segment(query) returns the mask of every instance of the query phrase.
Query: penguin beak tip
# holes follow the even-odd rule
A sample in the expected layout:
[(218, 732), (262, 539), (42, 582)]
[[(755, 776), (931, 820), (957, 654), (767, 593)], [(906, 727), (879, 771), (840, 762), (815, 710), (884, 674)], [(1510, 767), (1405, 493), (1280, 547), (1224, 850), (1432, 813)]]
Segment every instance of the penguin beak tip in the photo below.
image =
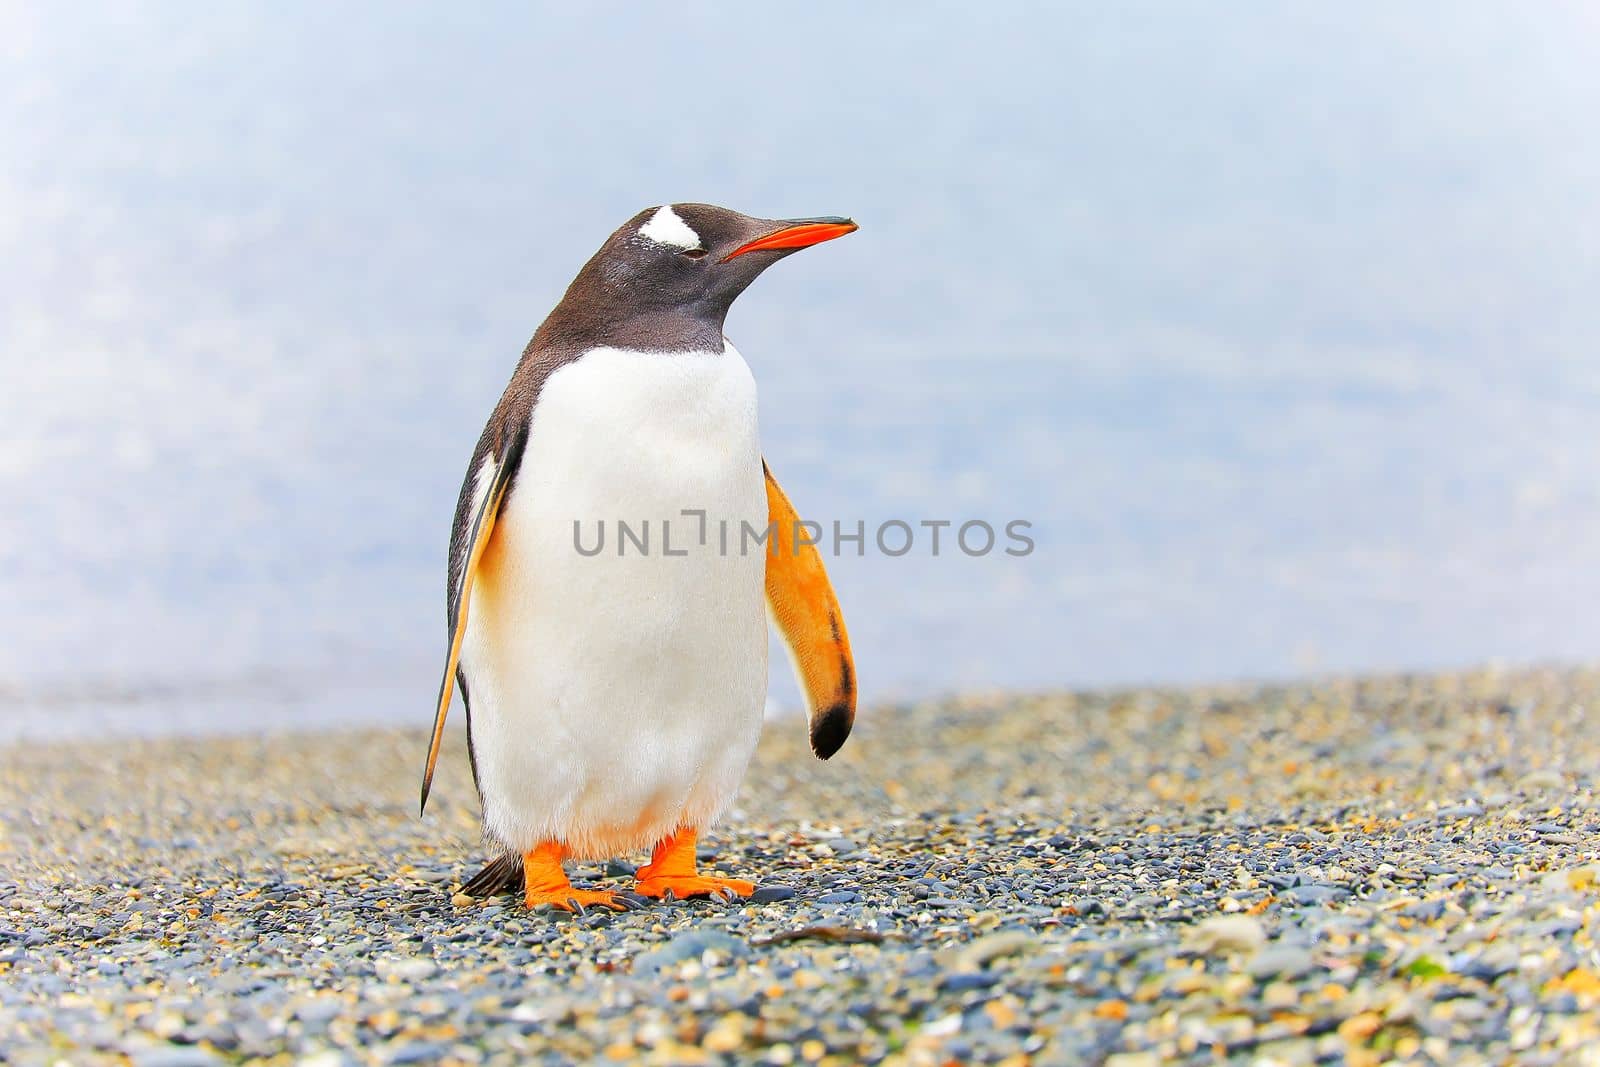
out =
[(838, 238), (856, 231), (859, 227), (852, 219), (841, 217), (822, 217), (807, 219), (783, 220), (777, 229), (762, 235), (736, 248), (721, 259), (721, 263), (751, 252), (798, 249)]

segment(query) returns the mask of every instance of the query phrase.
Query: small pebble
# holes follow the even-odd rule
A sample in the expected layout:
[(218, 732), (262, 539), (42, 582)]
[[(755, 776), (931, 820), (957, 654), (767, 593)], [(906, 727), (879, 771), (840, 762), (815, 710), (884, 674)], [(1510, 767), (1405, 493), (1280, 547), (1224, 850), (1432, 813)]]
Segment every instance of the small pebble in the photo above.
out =
[(1193, 951), (1207, 955), (1219, 955), (1256, 952), (1267, 942), (1267, 935), (1263, 924), (1253, 916), (1236, 914), (1208, 918), (1197, 925), (1185, 938), (1186, 946)]

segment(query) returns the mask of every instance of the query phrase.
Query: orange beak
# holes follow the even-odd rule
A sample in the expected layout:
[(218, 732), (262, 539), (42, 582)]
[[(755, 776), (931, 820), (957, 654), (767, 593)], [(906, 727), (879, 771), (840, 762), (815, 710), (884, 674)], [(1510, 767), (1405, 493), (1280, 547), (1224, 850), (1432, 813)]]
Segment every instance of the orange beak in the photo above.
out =
[(751, 252), (806, 247), (839, 237), (855, 231), (858, 227), (853, 221), (843, 218), (832, 217), (786, 221), (778, 230), (748, 242), (724, 256), (721, 262), (726, 262), (741, 255)]

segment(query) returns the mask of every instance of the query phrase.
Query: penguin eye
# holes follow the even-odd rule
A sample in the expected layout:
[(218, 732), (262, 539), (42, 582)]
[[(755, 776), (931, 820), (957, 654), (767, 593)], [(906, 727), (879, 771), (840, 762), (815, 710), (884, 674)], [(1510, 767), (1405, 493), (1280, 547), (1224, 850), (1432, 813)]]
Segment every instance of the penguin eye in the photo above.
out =
[(706, 249), (702, 248), (693, 248), (680, 251), (679, 255), (690, 259), (697, 260), (703, 258), (708, 254)]

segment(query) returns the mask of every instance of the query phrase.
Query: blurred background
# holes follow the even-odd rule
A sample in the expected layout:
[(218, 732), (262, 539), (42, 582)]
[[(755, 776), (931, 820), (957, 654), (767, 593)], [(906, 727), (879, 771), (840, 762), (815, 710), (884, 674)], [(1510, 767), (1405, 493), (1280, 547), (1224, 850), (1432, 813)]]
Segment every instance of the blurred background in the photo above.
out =
[[(428, 721), (444, 642), (443, 563), (453, 502), (474, 441), (528, 337), (602, 238), (645, 205), (701, 199), (763, 216), (851, 214), (862, 232), (782, 263), (740, 299), (728, 327), (761, 382), (764, 448), (801, 512), (824, 521), (1031, 520), (1037, 549), (1028, 557), (909, 554), (832, 560), (868, 702), (968, 689), (1204, 680), (1596, 657), (1600, 592), (1600, 143), (1600, 13), (1583, 2), (1529, 8), (1453, 3), (1227, 8), (1204, 4), (669, 6), (195, 4), (0, 6), (0, 736)], [(775, 660), (775, 702), (796, 701), (783, 660)]]

